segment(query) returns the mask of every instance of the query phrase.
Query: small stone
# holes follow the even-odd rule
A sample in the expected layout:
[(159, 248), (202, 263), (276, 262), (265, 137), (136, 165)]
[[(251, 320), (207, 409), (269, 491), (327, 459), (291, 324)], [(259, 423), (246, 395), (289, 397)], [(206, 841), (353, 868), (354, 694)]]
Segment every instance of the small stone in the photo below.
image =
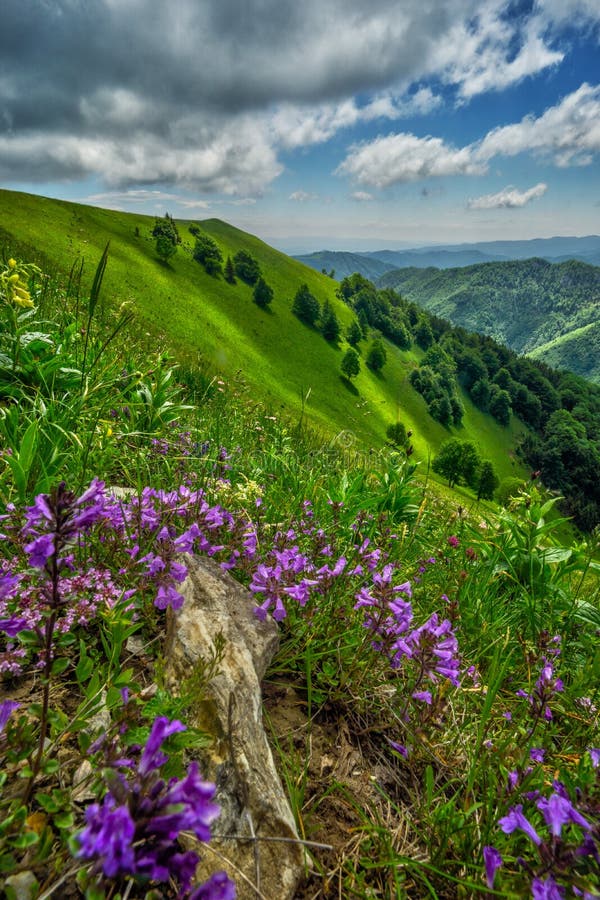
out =
[(83, 802), (89, 800), (94, 799), (95, 795), (91, 789), (91, 785), (93, 780), (93, 767), (87, 759), (82, 762), (73, 775), (73, 781), (72, 798), (77, 802)]
[(5, 879), (5, 888), (11, 888), (14, 896), (14, 900), (30, 900), (38, 894), (39, 884), (33, 872), (26, 870), (10, 876)]

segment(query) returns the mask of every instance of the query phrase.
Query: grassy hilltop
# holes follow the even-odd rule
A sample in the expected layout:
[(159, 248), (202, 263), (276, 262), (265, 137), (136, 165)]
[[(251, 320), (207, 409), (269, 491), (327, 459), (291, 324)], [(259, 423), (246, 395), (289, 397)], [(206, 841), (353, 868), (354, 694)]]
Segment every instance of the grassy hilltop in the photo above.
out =
[[(304, 404), (304, 419), (331, 438), (339, 435), (342, 443), (379, 447), (384, 443), (386, 427), (398, 419), (411, 431), (416, 458), (425, 462), (449, 436), (475, 441), (483, 458), (491, 459), (500, 478), (521, 473), (513, 459), (515, 440), (524, 429), (514, 417), (508, 428), (498, 426), (491, 417), (478, 410), (464, 392), (460, 393), (465, 412), (460, 428), (445, 428), (429, 416), (423, 399), (410, 385), (407, 378), (423, 354), (417, 346), (405, 352), (386, 341), (388, 360), (382, 373), (374, 374), (364, 365), (351, 386), (340, 376), (340, 362), (347, 345), (343, 339), (338, 346), (328, 343), (313, 329), (301, 323), (290, 310), (297, 287), (305, 283), (321, 303), (328, 299), (344, 330), (353, 318), (352, 311), (335, 296), (338, 283), (266, 245), (259, 239), (215, 218), (196, 224), (217, 243), (225, 259), (244, 249), (257, 259), (266, 280), (274, 290), (274, 300), (267, 312), (252, 303), (252, 289), (239, 280), (233, 287), (221, 277), (212, 277), (191, 257), (195, 239), (188, 231), (189, 222), (177, 221), (182, 244), (168, 265), (158, 259), (151, 234), (154, 218), (0, 190), (0, 235), (7, 251), (14, 253), (17, 246), (23, 258), (39, 259), (43, 268), (53, 267), (65, 273), (82, 260), (88, 283), (107, 242), (111, 242), (103, 292), (114, 308), (126, 301), (133, 305), (140, 333), (167, 344), (183, 362), (206, 365), (230, 378), (239, 372), (259, 401), (299, 419)], [(363, 359), (368, 341), (361, 342)], [(43, 248), (43, 258), (35, 248)]]

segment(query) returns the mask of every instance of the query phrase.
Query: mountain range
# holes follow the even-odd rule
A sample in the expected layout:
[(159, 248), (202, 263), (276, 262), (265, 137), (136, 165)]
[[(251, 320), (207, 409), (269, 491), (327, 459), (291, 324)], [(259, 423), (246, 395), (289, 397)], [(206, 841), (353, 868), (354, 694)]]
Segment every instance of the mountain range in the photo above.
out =
[(480, 263), (516, 260), (538, 257), (551, 262), (562, 262), (573, 258), (592, 265), (600, 265), (600, 236), (591, 235), (583, 237), (556, 237), (527, 240), (501, 241), (423, 246), (405, 250), (382, 250), (363, 253), (322, 250), (294, 257), (319, 271), (334, 272), (334, 277), (341, 279), (356, 272), (370, 279), (380, 276), (393, 269), (406, 267), (425, 268), (434, 267), (442, 269), (462, 267)]

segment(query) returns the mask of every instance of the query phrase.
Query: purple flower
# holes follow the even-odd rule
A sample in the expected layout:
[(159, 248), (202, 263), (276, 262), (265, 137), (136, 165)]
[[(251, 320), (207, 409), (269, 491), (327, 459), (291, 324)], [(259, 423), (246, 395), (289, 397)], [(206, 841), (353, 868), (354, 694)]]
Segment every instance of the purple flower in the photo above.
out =
[(545, 750), (543, 748), (539, 748), (532, 747), (530, 750), (530, 759), (537, 763), (543, 763), (545, 754)]
[(210, 841), (210, 824), (218, 817), (220, 810), (219, 806), (211, 801), (215, 792), (214, 784), (203, 782), (199, 774), (198, 764), (194, 761), (190, 764), (186, 777), (179, 781), (175, 780), (170, 784), (165, 797), (165, 806), (182, 805), (187, 809), (185, 816), (188, 823), (185, 827), (180, 825), (179, 830), (190, 830), (201, 840), (206, 842)]
[(204, 883), (193, 890), (189, 897), (189, 900), (235, 900), (236, 896), (236, 890), (235, 885), (228, 877), (225, 872), (218, 872), (213, 875)]
[(144, 775), (153, 770), (160, 768), (169, 757), (164, 753), (160, 749), (163, 742), (170, 736), (175, 733), (185, 731), (187, 727), (177, 720), (170, 721), (167, 717), (157, 717), (154, 721), (140, 760), (139, 769), (140, 774)]
[(516, 830), (522, 830), (538, 847), (541, 843), (541, 839), (531, 824), (522, 812), (522, 804), (519, 804), (509, 810), (509, 813), (498, 821), (498, 824), (504, 833), (510, 834)]
[(537, 807), (541, 811), (548, 826), (555, 837), (560, 837), (562, 826), (570, 822), (578, 825), (584, 829), (589, 831), (592, 827), (580, 813), (575, 808), (567, 798), (557, 793), (553, 793), (549, 798), (542, 798), (537, 801)]
[(77, 855), (87, 859), (95, 858), (100, 862), (102, 870), (107, 877), (112, 878), (125, 874), (130, 874), (134, 872), (135, 857), (132, 845), (135, 831), (135, 824), (126, 806), (115, 806), (114, 798), (108, 793), (102, 805), (93, 804), (87, 808), (85, 816), (87, 825), (78, 835), (80, 847)]
[(565, 897), (564, 889), (560, 887), (550, 875), (544, 880), (537, 877), (533, 879), (531, 887), (533, 900), (561, 900)]
[[(112, 775), (111, 786), (102, 804), (94, 803), (86, 810), (86, 826), (77, 837), (79, 844), (78, 856), (94, 861), (92, 871), (110, 878), (130, 875), (144, 883), (150, 880), (161, 882), (176, 881), (180, 886), (179, 897), (187, 897), (199, 858), (193, 849), (182, 853), (176, 841), (182, 832), (192, 832), (202, 841), (211, 840), (210, 826), (221, 810), (213, 801), (216, 786), (201, 780), (197, 763), (191, 763), (184, 779), (173, 778), (166, 785), (159, 770), (169, 757), (162, 751), (162, 744), (170, 735), (185, 730), (181, 722), (159, 717), (153, 723), (146, 745), (141, 751), (134, 747), (129, 748), (130, 758), (115, 759), (115, 751), (122, 749), (110, 741), (96, 742), (93, 752), (105, 751), (107, 767), (122, 770)], [(220, 876), (199, 887), (197, 897), (218, 898), (234, 896), (224, 876)]]
[(483, 851), (483, 855), (486, 877), (487, 886), (491, 889), (493, 889), (496, 872), (503, 862), (502, 856), (496, 848), (492, 846), (484, 846)]
[(183, 606), (184, 600), (183, 596), (178, 592), (172, 584), (159, 584), (154, 602), (154, 606), (159, 609), (163, 610), (170, 606), (174, 610), (178, 610)]
[(9, 597), (13, 596), (21, 580), (22, 575), (15, 575), (8, 574), (0, 576), (0, 600), (4, 600)]
[(25, 545), (24, 549), (29, 555), (29, 563), (32, 567), (37, 568), (44, 569), (48, 561), (54, 553), (55, 549), (55, 536), (52, 534), (42, 534), (29, 543)]
[(432, 696), (431, 692), (427, 691), (416, 691), (412, 694), (412, 698), (418, 701), (424, 702), (429, 705), (433, 704), (432, 703)]
[(21, 704), (15, 701), (6, 700), (0, 703), (0, 734), (3, 732), (10, 716)]
[(30, 622), (25, 618), (14, 615), (6, 619), (0, 619), (0, 631), (2, 631), (10, 637), (14, 637), (22, 631), (26, 630), (30, 630)]
[(588, 750), (593, 767), (596, 768), (600, 765), (600, 748), (590, 748)]
[(408, 758), (409, 752), (407, 748), (403, 745), (397, 742), (388, 739), (389, 743), (393, 750), (394, 750), (401, 756), (406, 759)]
[(455, 548), (459, 546), (460, 542), (457, 536), (453, 535), (452, 535), (447, 538), (447, 542), (450, 547)]

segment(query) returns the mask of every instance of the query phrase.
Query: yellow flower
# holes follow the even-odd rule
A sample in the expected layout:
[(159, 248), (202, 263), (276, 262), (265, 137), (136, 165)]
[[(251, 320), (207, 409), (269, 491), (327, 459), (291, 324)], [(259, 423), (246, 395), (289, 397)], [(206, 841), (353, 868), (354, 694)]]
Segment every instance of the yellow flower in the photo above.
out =
[(12, 298), (16, 305), (24, 309), (29, 308), (33, 308), (34, 304), (31, 298), (30, 293), (21, 287), (17, 286), (14, 291), (13, 298)]
[(8, 261), (8, 266), (11, 270), (12, 269), (16, 268), (17, 264), (15, 259), (14, 258), (10, 258)]

